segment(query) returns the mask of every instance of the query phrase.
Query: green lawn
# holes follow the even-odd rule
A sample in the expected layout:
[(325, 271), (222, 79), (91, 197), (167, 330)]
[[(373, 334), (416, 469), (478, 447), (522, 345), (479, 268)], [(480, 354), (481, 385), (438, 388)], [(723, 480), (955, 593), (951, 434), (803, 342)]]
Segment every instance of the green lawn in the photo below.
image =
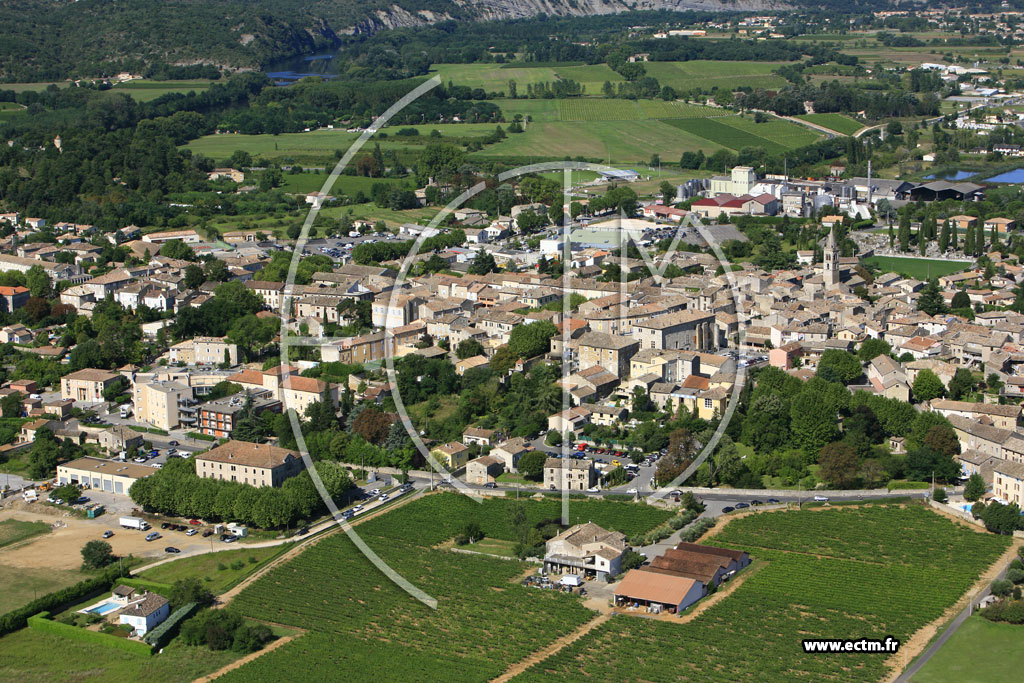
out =
[(865, 126), (863, 124), (843, 114), (835, 113), (824, 113), (822, 114), (811, 114), (799, 115), (795, 117), (829, 129), (845, 135), (852, 135)]
[(240, 656), (230, 651), (212, 651), (205, 647), (188, 647), (174, 640), (160, 653), (149, 658), (91, 642), (84, 642), (26, 628), (0, 638), (0, 676), (23, 683), (48, 683), (52, 681), (65, 681), (105, 683), (109, 681), (144, 681), (154, 683), (190, 681), (221, 668)]
[(967, 268), (972, 264), (965, 262), (957, 262), (934, 259), (915, 258), (909, 257), (874, 256), (864, 259), (864, 263), (878, 267), (883, 272), (894, 272), (907, 277), (923, 280), (958, 272)]
[[(353, 197), (359, 190), (369, 197), (373, 185), (377, 183), (394, 184), (408, 183), (411, 187), (414, 183), (414, 179), (392, 178), (373, 178), (362, 176), (338, 175), (332, 187), (330, 193), (334, 195), (343, 194)], [(282, 189), (288, 192), (306, 194), (320, 190), (329, 176), (329, 171), (320, 172), (284, 173), (283, 178)]]
[(274, 558), (289, 549), (290, 544), (270, 547), (245, 549), (216, 552), (179, 559), (140, 573), (141, 578), (163, 583), (172, 584), (183, 578), (199, 578), (205, 586), (216, 594), (226, 591)]
[(68, 87), (69, 82), (40, 82), (36, 83), (0, 83), (0, 90), (10, 90), (16, 92), (27, 92), (25, 91), (39, 92), (45, 90), (51, 85), (55, 85), (60, 88)]
[[(43, 595), (75, 584), (88, 577), (77, 571), (37, 568), (31, 570), (0, 564), (0, 586), (4, 586), (0, 593), (0, 614), (4, 614), (12, 610), (22, 606)], [(78, 549), (69, 549), (69, 552), (78, 553)]]
[(515, 556), (514, 549), (515, 544), (510, 540), (485, 538), (474, 543), (463, 546), (458, 546), (463, 549), (481, 553), (504, 557), (511, 557)]
[(19, 542), (37, 535), (49, 533), (51, 527), (44, 522), (34, 521), (23, 521), (11, 519), (0, 521), (0, 548), (15, 543)]
[(329, 207), (321, 210), (320, 214), (326, 217), (339, 218), (345, 213), (350, 212), (353, 220), (363, 219), (371, 222), (382, 221), (389, 226), (396, 226), (405, 223), (415, 223), (432, 219), (438, 212), (437, 208), (421, 208), (398, 211), (379, 207), (372, 203), (337, 207)]
[(914, 677), (912, 683), (985, 683), (1015, 680), (1024, 668), (1024, 648), (1020, 647), (1024, 639), (1024, 626), (1005, 623), (991, 622), (981, 616), (975, 615), (962, 624), (956, 632)]

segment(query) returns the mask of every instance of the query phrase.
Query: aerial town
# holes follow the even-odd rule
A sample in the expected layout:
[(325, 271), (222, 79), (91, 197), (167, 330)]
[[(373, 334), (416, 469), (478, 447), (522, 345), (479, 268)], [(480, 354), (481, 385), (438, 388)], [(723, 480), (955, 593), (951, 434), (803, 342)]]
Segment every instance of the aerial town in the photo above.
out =
[[(802, 0), (788, 9), (754, 1), (748, 8), (553, 1), (545, 10), (448, 2), (370, 9), (352, 1), (287, 13), (269, 0), (246, 7), (151, 6), (147, 0), (93, 9), (34, 1), (2, 10), (0, 62), (0, 573), (0, 674), (36, 681), (342, 680), (365, 673), (389, 680), (841, 680), (919, 683), (1012, 680), (1020, 666), (1024, 570), (1024, 4), (1009, 0), (966, 7)], [(58, 36), (77, 34), (89, 47), (75, 53)], [(130, 55), (111, 26), (132, 26)]]

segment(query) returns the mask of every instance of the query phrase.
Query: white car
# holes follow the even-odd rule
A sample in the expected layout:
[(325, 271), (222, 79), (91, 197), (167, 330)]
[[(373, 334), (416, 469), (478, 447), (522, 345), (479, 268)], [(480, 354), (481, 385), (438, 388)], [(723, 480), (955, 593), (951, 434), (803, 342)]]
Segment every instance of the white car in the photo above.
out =
[(362, 505), (356, 505), (356, 506), (352, 508), (352, 513), (356, 514), (360, 512), (364, 509)]
[(595, 486), (588, 489), (587, 490), (588, 493), (597, 493), (600, 491), (600, 487)]
[(821, 495), (815, 495), (813, 498), (814, 501), (819, 502), (828, 502), (829, 498), (825, 496)]
[(389, 499), (389, 495), (387, 494), (383, 494), (379, 496), (379, 501), (383, 502), (388, 500)]
[(635, 494), (637, 493), (637, 489), (635, 488), (631, 488), (627, 490), (628, 495), (629, 494)]

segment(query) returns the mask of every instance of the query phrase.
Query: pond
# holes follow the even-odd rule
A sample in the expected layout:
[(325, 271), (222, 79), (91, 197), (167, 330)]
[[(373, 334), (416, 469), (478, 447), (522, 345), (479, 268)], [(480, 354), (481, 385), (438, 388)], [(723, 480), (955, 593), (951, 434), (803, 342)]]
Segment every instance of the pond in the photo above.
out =
[(1006, 183), (1024, 183), (1024, 169), (1015, 169), (984, 180), (987, 182)]
[(271, 64), (266, 67), (264, 73), (273, 80), (276, 85), (290, 85), (298, 80), (310, 76), (318, 76), (325, 79), (330, 79), (336, 76), (336, 64), (333, 53), (316, 55), (286, 59)]
[(959, 181), (976, 175), (976, 172), (962, 171), (942, 171), (940, 172), (924, 176), (924, 179), (929, 180), (938, 180)]

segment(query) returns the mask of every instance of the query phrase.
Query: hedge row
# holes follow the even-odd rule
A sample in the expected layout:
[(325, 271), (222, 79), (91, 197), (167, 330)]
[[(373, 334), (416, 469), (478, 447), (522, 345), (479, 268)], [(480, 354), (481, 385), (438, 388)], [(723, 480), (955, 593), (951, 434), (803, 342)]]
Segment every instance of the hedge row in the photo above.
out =
[(165, 597), (169, 597), (170, 593), (173, 589), (173, 585), (133, 577), (119, 579), (116, 583), (131, 587), (144, 589), (148, 591), (160, 594)]
[(199, 607), (199, 603), (191, 602), (178, 609), (168, 617), (165, 621), (149, 632), (144, 636), (144, 640), (148, 643), (155, 649), (159, 649), (165, 646), (177, 633), (180, 624), (195, 614)]
[(93, 595), (109, 590), (112, 583), (121, 577), (120, 569), (116, 566), (108, 569), (101, 574), (82, 581), (74, 585), (45, 595), (20, 608), (11, 611), (0, 617), (0, 636), (22, 629), (27, 625), (29, 617), (38, 613), (46, 611), (58, 611), (65, 606), (73, 604)]
[(198, 432), (188, 432), (187, 435), (190, 439), (209, 441), (217, 441), (218, 437)]
[(117, 636), (57, 622), (50, 619), (49, 613), (44, 611), (27, 619), (28, 627), (50, 633), (58, 636), (97, 644), (122, 650), (136, 655), (147, 656), (151, 655), (153, 651), (152, 647), (145, 643)]

